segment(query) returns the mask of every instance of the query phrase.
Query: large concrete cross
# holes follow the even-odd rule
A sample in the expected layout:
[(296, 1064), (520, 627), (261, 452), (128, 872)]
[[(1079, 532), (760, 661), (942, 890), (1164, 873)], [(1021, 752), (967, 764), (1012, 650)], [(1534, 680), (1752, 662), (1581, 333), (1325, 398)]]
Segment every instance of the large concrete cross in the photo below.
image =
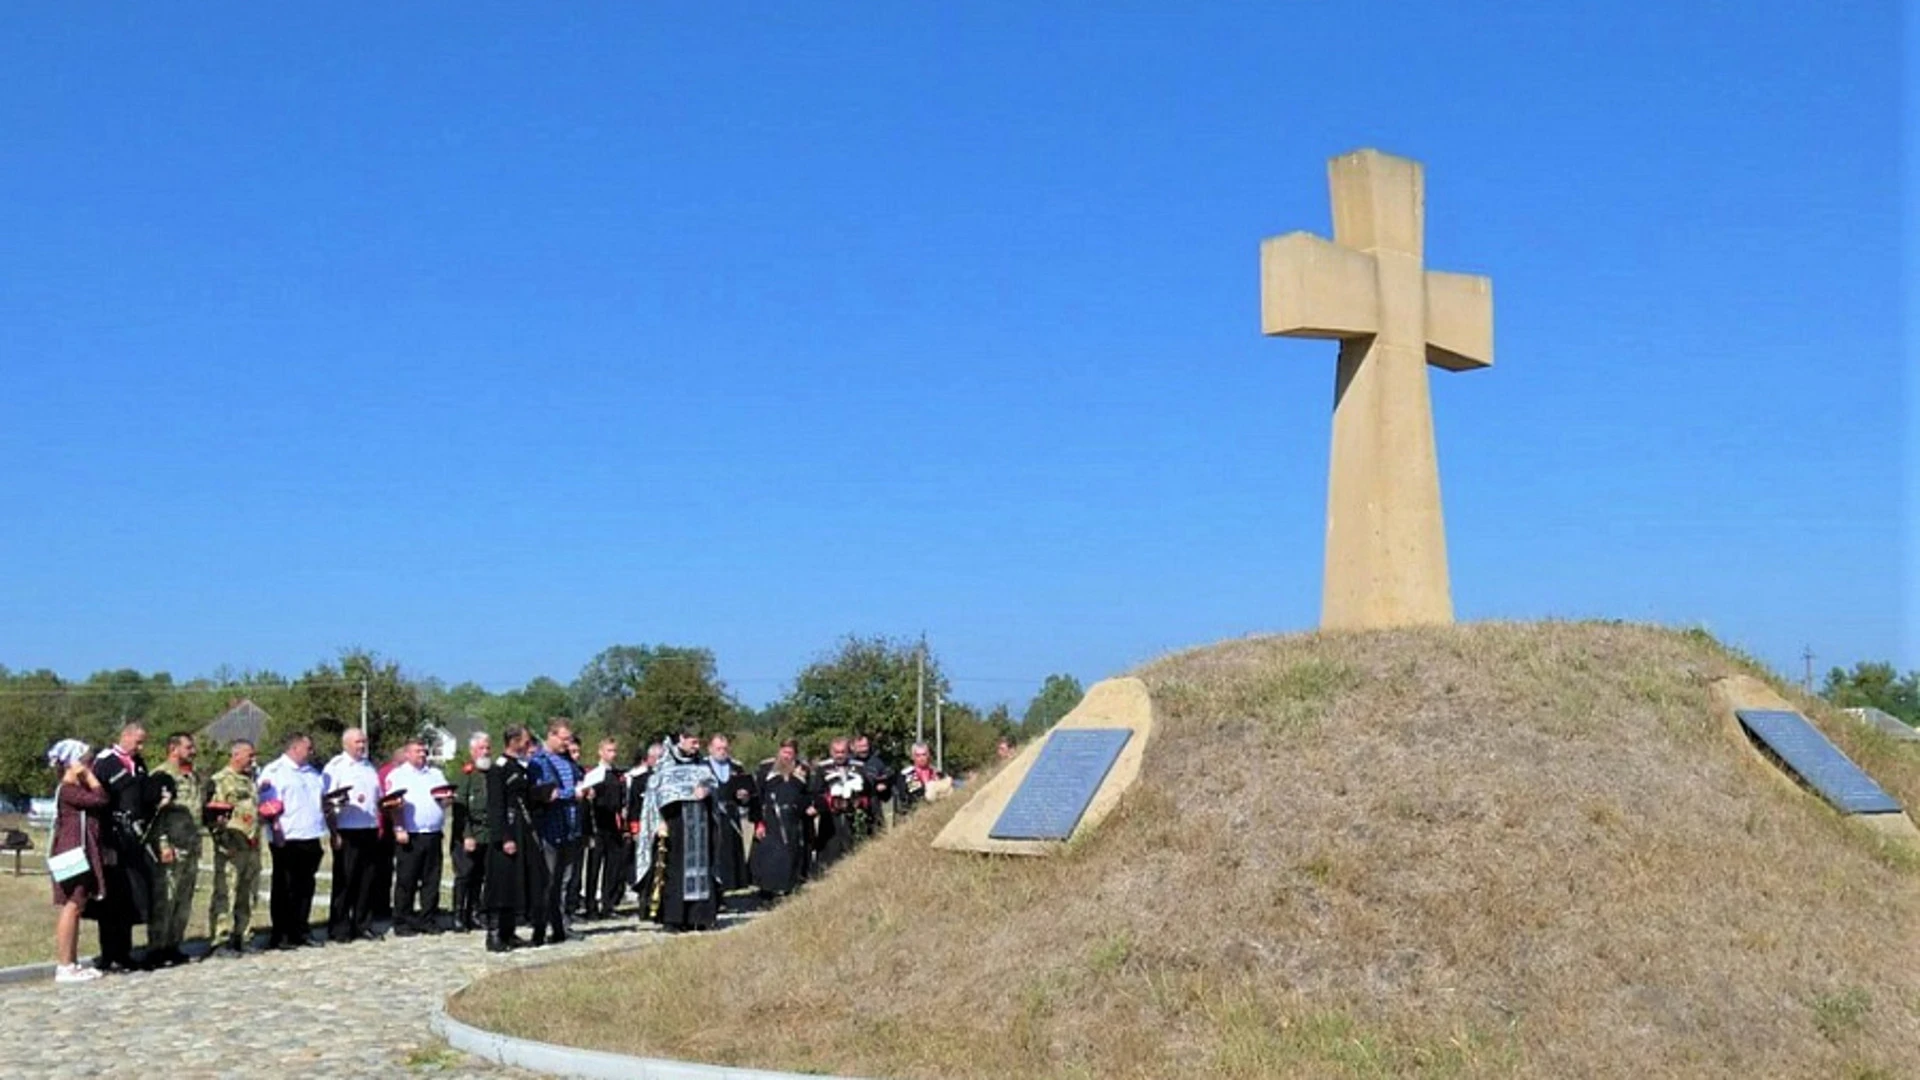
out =
[(1262, 318), (1264, 334), (1339, 339), (1328, 501), (1322, 627), (1373, 628), (1453, 621), (1427, 364), (1459, 372), (1492, 364), (1492, 296), (1488, 277), (1425, 270), (1423, 263), (1424, 193), (1420, 164), (1367, 148), (1330, 160), (1334, 242), (1299, 231), (1262, 242)]

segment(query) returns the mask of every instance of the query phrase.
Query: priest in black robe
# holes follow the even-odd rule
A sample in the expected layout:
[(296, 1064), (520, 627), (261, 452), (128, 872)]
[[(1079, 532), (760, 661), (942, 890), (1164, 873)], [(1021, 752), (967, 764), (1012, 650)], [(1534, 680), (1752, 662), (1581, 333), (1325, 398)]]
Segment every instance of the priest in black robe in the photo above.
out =
[(531, 733), (522, 725), (508, 726), (504, 736), (506, 752), (487, 772), (488, 812), (490, 838), (484, 883), (485, 905), (491, 916), (486, 949), (498, 953), (527, 944), (515, 936), (516, 926), (540, 903), (546, 892), (546, 868), (536, 841), (532, 806), (549, 800), (552, 790), (536, 791), (525, 763), (534, 742)]
[(786, 895), (797, 889), (807, 875), (810, 850), (808, 837), (818, 810), (809, 782), (809, 768), (799, 759), (798, 744), (792, 739), (782, 743), (775, 757), (763, 762), (755, 779), (758, 793), (752, 813), (754, 841), (750, 858), (751, 881), (763, 898)]
[(730, 739), (724, 734), (715, 734), (709, 742), (707, 764), (713, 776), (712, 786), (716, 819), (719, 826), (714, 845), (714, 875), (721, 893), (721, 906), (725, 908), (725, 893), (746, 888), (750, 883), (747, 861), (757, 789), (753, 774), (730, 757)]
[(710, 929), (717, 923), (719, 892), (714, 876), (714, 849), (720, 828), (714, 807), (713, 774), (700, 752), (698, 734), (687, 729), (666, 745), (661, 762), (651, 775), (643, 804), (642, 833), (652, 849), (653, 874), (649, 891), (641, 899), (648, 917), (670, 931)]

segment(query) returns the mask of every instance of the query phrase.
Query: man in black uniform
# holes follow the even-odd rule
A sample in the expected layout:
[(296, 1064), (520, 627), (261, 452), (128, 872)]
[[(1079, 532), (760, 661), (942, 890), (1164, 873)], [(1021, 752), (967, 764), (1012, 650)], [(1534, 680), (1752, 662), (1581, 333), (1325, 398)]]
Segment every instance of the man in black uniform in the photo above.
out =
[(807, 872), (809, 850), (808, 837), (818, 809), (808, 781), (809, 769), (799, 758), (798, 742), (790, 739), (782, 743), (776, 756), (761, 765), (756, 780), (757, 796), (752, 805), (754, 843), (749, 861), (753, 883), (764, 899), (789, 894), (799, 886)]
[(864, 775), (869, 797), (857, 826), (861, 830), (857, 840), (871, 837), (885, 827), (893, 802), (895, 775), (875, 749), (871, 737), (863, 734), (855, 737), (851, 745), (850, 760)]
[(589, 919), (611, 917), (619, 901), (623, 898), (630, 872), (627, 866), (631, 846), (626, 827), (626, 777), (616, 765), (618, 741), (610, 737), (601, 740), (598, 749), (598, 765), (587, 774), (592, 779), (587, 864), (584, 884), (585, 914)]
[(102, 970), (132, 970), (132, 926), (146, 923), (150, 913), (153, 871), (145, 834), (158, 800), (140, 752), (147, 732), (139, 721), (125, 722), (114, 745), (97, 755), (92, 769), (108, 797), (109, 823), (100, 845), (106, 891), (89, 912), (97, 918), (100, 950), (97, 966)]
[(535, 789), (525, 764), (534, 740), (524, 725), (511, 725), (502, 735), (506, 753), (487, 770), (487, 803), (489, 838), (484, 886), (486, 907), (491, 916), (486, 947), (491, 952), (503, 952), (527, 943), (514, 935), (517, 923), (544, 902), (547, 889), (546, 865), (536, 842), (531, 805), (551, 800), (552, 788)]
[(717, 828), (714, 843), (713, 870), (722, 909), (726, 907), (726, 893), (750, 886), (747, 858), (757, 791), (753, 775), (730, 757), (730, 737), (716, 733), (709, 739), (707, 764), (713, 776), (714, 805)]

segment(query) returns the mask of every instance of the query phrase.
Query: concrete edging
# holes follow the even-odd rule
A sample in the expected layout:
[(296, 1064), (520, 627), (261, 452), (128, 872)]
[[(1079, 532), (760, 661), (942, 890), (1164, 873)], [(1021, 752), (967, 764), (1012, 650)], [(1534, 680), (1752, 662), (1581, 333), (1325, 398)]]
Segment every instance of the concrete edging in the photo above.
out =
[(430, 1029), (455, 1049), (493, 1063), (557, 1076), (605, 1080), (851, 1080), (817, 1074), (799, 1074), (653, 1058), (643, 1058), (532, 1041), (486, 1031), (449, 1017), (443, 1004), (435, 1010), (430, 1021)]
[[(13, 985), (32, 982), (51, 982), (56, 967), (54, 963), (48, 962), (0, 968), (0, 985)], [(81, 963), (91, 963), (94, 958), (83, 958)]]
[[(446, 1005), (475, 985), (477, 978), (450, 993), (434, 1010), (429, 1019), (429, 1029), (456, 1050), (494, 1063), (549, 1075), (600, 1080), (858, 1080), (854, 1078), (815, 1074), (801, 1074), (655, 1058), (645, 1058), (547, 1043), (492, 1032), (451, 1018)], [(567, 963), (576, 957), (558, 957), (517, 966), (516, 971)], [(743, 920), (721, 929), (730, 929), (751, 920)], [(496, 971), (482, 978), (502, 974)]]

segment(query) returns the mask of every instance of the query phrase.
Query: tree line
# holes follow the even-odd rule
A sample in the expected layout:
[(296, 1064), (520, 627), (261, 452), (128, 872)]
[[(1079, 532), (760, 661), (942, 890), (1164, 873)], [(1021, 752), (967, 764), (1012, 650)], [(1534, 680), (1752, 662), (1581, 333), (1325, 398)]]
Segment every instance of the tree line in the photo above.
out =
[(240, 700), (251, 700), (270, 717), (264, 739), (270, 752), (291, 731), (313, 735), (318, 753), (332, 755), (345, 729), (360, 725), (363, 697), (372, 752), (383, 757), (409, 739), (443, 728), (458, 733), (483, 728), (499, 739), (508, 724), (539, 725), (556, 716), (570, 719), (584, 740), (615, 736), (629, 752), (689, 723), (703, 733), (732, 734), (735, 759), (752, 762), (771, 755), (782, 739), (798, 739), (805, 754), (822, 755), (835, 734), (871, 734), (889, 760), (904, 760), (915, 731), (920, 665), (924, 663), (925, 733), (933, 740), (935, 700), (944, 700), (941, 717), (948, 772), (965, 773), (992, 761), (1000, 738), (1019, 742), (1043, 732), (1079, 702), (1083, 688), (1072, 675), (1050, 674), (1017, 719), (1004, 703), (985, 709), (950, 699), (951, 685), (937, 655), (912, 640), (850, 636), (800, 670), (784, 696), (757, 710), (742, 703), (721, 678), (711, 649), (676, 645), (614, 645), (596, 654), (568, 684), (543, 675), (504, 693), (407, 671), (397, 660), (360, 648), (342, 649), (334, 660), (319, 663), (297, 676), (223, 667), (209, 676), (178, 682), (168, 672), (102, 671), (75, 682), (47, 670), (15, 671), (0, 664), (0, 795), (42, 795), (52, 784), (42, 756), (53, 742), (68, 736), (104, 746), (127, 719), (141, 720), (153, 735), (201, 731)]

